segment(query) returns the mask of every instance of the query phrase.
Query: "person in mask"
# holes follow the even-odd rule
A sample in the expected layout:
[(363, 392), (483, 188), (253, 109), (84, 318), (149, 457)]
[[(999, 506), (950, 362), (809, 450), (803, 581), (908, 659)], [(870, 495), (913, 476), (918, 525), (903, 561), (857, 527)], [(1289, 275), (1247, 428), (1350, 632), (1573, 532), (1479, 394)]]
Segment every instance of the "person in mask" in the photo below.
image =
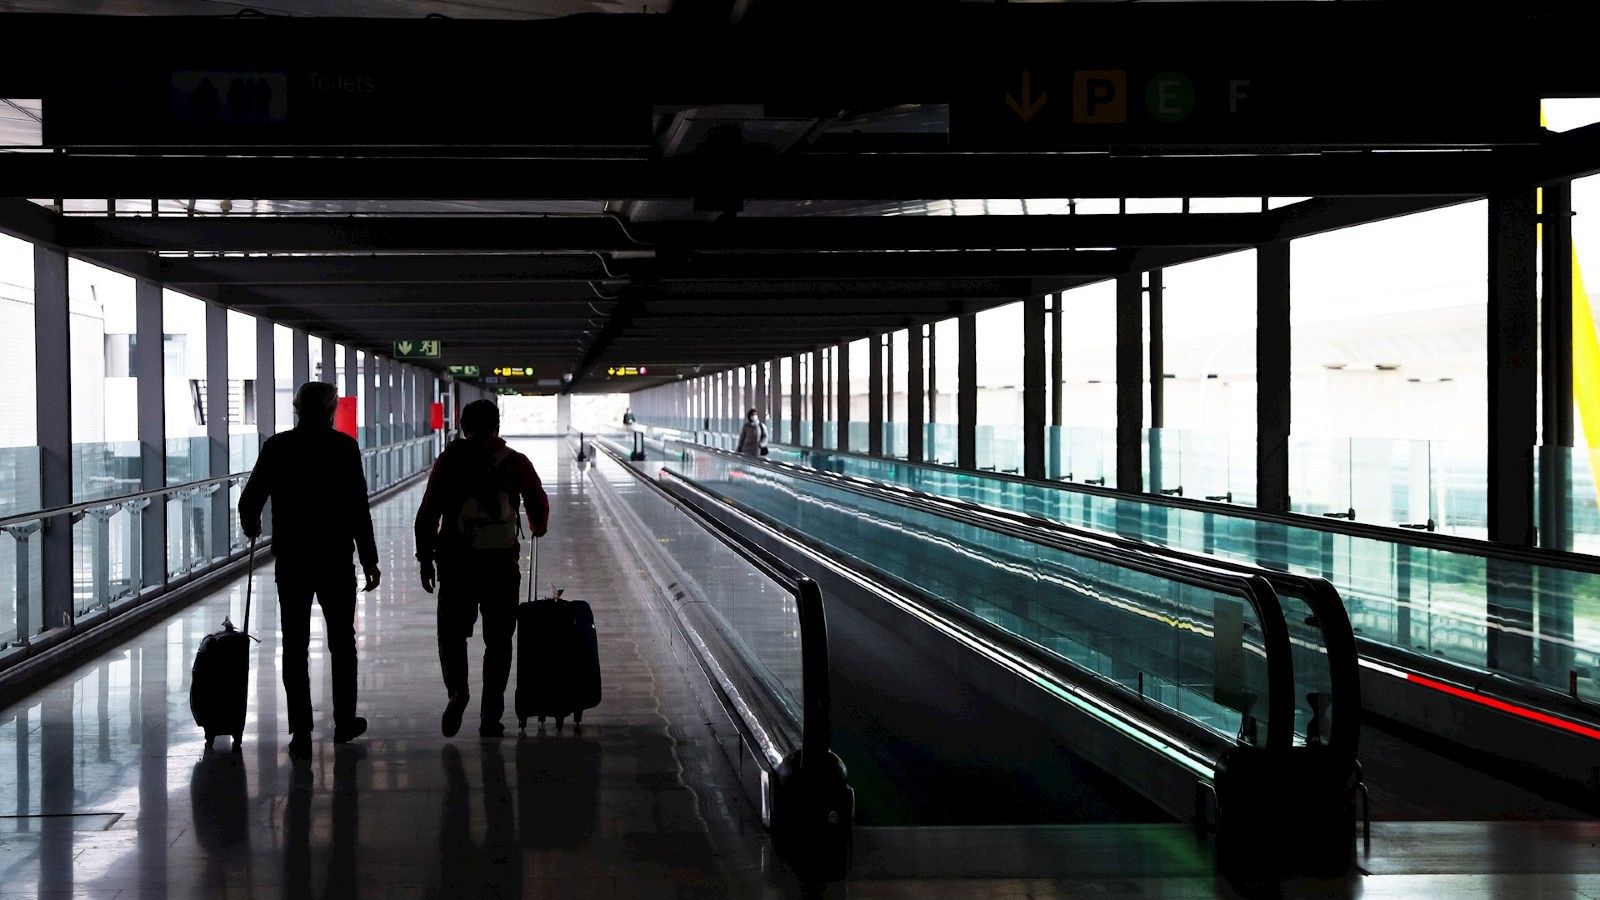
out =
[(767, 430), (756, 409), (750, 408), (747, 413), (745, 421), (741, 429), (736, 449), (738, 453), (751, 456), (763, 456), (767, 454), (768, 450), (767, 444), (768, 438)]

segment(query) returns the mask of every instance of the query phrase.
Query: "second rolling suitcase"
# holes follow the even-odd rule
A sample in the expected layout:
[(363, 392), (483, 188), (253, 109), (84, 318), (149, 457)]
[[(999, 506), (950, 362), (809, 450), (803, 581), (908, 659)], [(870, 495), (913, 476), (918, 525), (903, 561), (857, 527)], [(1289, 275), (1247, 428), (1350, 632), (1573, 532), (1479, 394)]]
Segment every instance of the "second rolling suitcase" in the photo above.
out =
[[(246, 631), (236, 630), (231, 621), (225, 618), (222, 630), (203, 637), (193, 664), (190, 688), (190, 706), (197, 724), (203, 729), (207, 748), (220, 735), (231, 735), (234, 750), (240, 750), (248, 702), (249, 646), (252, 639)], [(250, 544), (244, 624), (247, 630), (250, 615), (255, 543)]]
[(528, 601), (519, 604), (517, 612), (517, 682), (514, 704), (520, 727), (526, 728), (528, 718), (535, 718), (542, 724), (546, 718), (555, 718), (559, 729), (568, 715), (581, 724), (583, 712), (598, 705), (601, 699), (601, 682), (596, 635), (592, 610), (587, 602), (563, 600), (560, 590), (553, 591), (551, 596), (532, 600), (533, 586), (537, 578), (538, 543), (536, 538)]

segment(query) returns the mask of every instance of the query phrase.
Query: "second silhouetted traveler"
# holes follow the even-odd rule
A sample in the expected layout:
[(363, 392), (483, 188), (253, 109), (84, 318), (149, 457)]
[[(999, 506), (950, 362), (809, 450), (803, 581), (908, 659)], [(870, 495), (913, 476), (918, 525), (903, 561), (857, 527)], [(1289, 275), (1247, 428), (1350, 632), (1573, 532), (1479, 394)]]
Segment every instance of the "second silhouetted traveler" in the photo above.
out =
[(242, 530), (253, 539), (260, 531), (260, 515), (268, 499), (272, 500), (272, 549), (275, 560), (283, 643), (283, 682), (288, 703), (291, 757), (310, 759), (310, 733), (313, 727), (309, 675), (310, 612), (313, 595), (322, 609), (332, 666), (335, 743), (345, 743), (367, 730), (366, 719), (356, 716), (357, 674), (355, 631), (356, 587), (351, 550), (358, 552), (368, 592), (379, 586), (380, 574), (360, 448), (354, 439), (332, 428), (338, 394), (332, 384), (310, 382), (300, 387), (293, 402), (298, 419), (294, 429), (272, 436), (265, 442), (238, 504)]
[(438, 582), (437, 632), (440, 660), (449, 699), (440, 726), (446, 737), (456, 735), (469, 698), (466, 644), (482, 611), (484, 646), (480, 734), (491, 737), (503, 735), (504, 694), (510, 672), (521, 573), (518, 504), (524, 506), (530, 533), (537, 538), (547, 531), (549, 503), (532, 463), (499, 437), (499, 409), (492, 401), (478, 400), (463, 408), (459, 423), (463, 437), (451, 442), (435, 463), (414, 525), (422, 587), (431, 593)]

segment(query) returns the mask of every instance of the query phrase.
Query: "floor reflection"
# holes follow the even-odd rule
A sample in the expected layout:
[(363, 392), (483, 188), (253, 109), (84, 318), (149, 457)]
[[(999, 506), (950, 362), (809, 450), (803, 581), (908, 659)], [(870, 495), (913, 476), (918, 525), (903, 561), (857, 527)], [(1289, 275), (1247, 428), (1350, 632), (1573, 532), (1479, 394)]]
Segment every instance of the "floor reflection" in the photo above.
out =
[(516, 745), (520, 842), (524, 847), (544, 849), (568, 849), (586, 846), (595, 833), (599, 805), (602, 745), (597, 741), (584, 737), (581, 733), (551, 735), (542, 727), (537, 733), (520, 739)]

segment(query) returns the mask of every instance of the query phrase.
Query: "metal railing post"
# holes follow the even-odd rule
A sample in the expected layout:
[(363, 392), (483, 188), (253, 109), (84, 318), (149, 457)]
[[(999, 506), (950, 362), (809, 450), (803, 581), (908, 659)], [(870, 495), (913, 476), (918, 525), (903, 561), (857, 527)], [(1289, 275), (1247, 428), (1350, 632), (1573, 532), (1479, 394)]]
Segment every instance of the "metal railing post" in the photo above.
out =
[(2, 529), (13, 537), (17, 545), (15, 610), (16, 638), (13, 642), (13, 646), (28, 646), (31, 637), (30, 582), (31, 578), (30, 537), (42, 528), (42, 520), (29, 523), (7, 526)]

